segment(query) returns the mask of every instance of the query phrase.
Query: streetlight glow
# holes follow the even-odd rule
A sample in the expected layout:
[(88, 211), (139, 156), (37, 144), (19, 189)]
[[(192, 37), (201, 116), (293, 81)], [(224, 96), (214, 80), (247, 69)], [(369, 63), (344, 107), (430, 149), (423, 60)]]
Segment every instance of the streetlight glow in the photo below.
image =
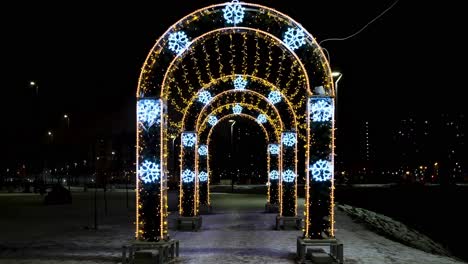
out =
[(33, 86), (37, 84), (33, 81), (30, 81), (30, 85)]
[(52, 136), (52, 132), (50, 131), (48, 131), (48, 135), (51, 136)]

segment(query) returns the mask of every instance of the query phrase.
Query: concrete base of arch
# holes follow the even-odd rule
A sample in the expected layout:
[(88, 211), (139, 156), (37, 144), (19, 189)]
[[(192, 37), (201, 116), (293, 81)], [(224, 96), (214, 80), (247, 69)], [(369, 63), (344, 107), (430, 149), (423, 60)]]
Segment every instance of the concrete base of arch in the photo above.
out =
[[(333, 239), (309, 239), (298, 237), (297, 240), (297, 256), (296, 263), (306, 264), (311, 263), (335, 263), (340, 264), (344, 263), (343, 247), (343, 243), (339, 240), (335, 238)], [(329, 246), (329, 252), (326, 252), (322, 247), (325, 246)]]

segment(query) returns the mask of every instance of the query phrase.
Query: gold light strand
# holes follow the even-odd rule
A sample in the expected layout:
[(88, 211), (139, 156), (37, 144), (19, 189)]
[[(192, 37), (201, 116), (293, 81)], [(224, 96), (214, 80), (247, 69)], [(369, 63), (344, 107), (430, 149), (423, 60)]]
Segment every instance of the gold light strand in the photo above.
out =
[(245, 32), (240, 33), (242, 34), (243, 43), (242, 44), (243, 47), (242, 52), (243, 56), (242, 65), (242, 74), (245, 75), (247, 74), (248, 66), (247, 62), (248, 56), (247, 47), (248, 49), (247, 37), (247, 33)]

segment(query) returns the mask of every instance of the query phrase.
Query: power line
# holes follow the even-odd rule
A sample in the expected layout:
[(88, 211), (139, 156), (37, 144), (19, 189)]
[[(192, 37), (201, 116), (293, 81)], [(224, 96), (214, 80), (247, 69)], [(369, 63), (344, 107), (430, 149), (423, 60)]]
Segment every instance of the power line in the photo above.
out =
[(387, 12), (393, 8), (399, 1), (400, 0), (396, 0), (393, 4), (386, 9), (376, 17), (369, 22), (356, 32), (346, 37), (340, 38), (331, 38), (325, 39), (319, 42), (319, 45), (327, 41), (341, 41), (349, 39), (359, 34), (371, 24), (381, 17)]

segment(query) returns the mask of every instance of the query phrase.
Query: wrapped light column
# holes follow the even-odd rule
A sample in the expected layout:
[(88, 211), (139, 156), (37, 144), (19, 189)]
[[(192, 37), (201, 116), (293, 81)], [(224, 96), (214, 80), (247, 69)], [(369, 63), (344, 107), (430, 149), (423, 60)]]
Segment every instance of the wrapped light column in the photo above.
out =
[(279, 207), (280, 201), (280, 190), (279, 186), (280, 178), (280, 149), (281, 151), (280, 145), (275, 143), (273, 144), (268, 144), (267, 156), (268, 164), (268, 203), (271, 205), (278, 205)]
[(292, 131), (282, 132), (281, 143), (281, 172), (280, 179), (281, 177), (280, 190), (281, 195), (280, 212), (280, 216), (284, 216), (289, 217), (297, 215), (297, 136), (296, 132)]
[(161, 145), (164, 122), (164, 105), (162, 100), (151, 98), (139, 98), (137, 101), (137, 138), (136, 179), (136, 239), (140, 241), (159, 241), (167, 238), (167, 203), (166, 178)]
[(210, 206), (209, 195), (209, 182), (208, 159), (208, 146), (205, 144), (199, 144), (197, 151), (198, 159), (197, 157), (198, 167), (198, 187), (199, 205)]
[(334, 148), (334, 99), (330, 97), (310, 97), (308, 104), (308, 119), (309, 147), (308, 151), (309, 155), (308, 166), (308, 176), (306, 180), (306, 193), (305, 210), (306, 220), (304, 233), (304, 237), (313, 239), (330, 238), (334, 238)]
[(183, 132), (181, 135), (181, 164), (180, 181), (179, 204), (179, 215), (185, 217), (192, 217), (198, 215), (198, 184), (197, 157), (196, 153), (197, 149), (197, 134), (194, 132)]

